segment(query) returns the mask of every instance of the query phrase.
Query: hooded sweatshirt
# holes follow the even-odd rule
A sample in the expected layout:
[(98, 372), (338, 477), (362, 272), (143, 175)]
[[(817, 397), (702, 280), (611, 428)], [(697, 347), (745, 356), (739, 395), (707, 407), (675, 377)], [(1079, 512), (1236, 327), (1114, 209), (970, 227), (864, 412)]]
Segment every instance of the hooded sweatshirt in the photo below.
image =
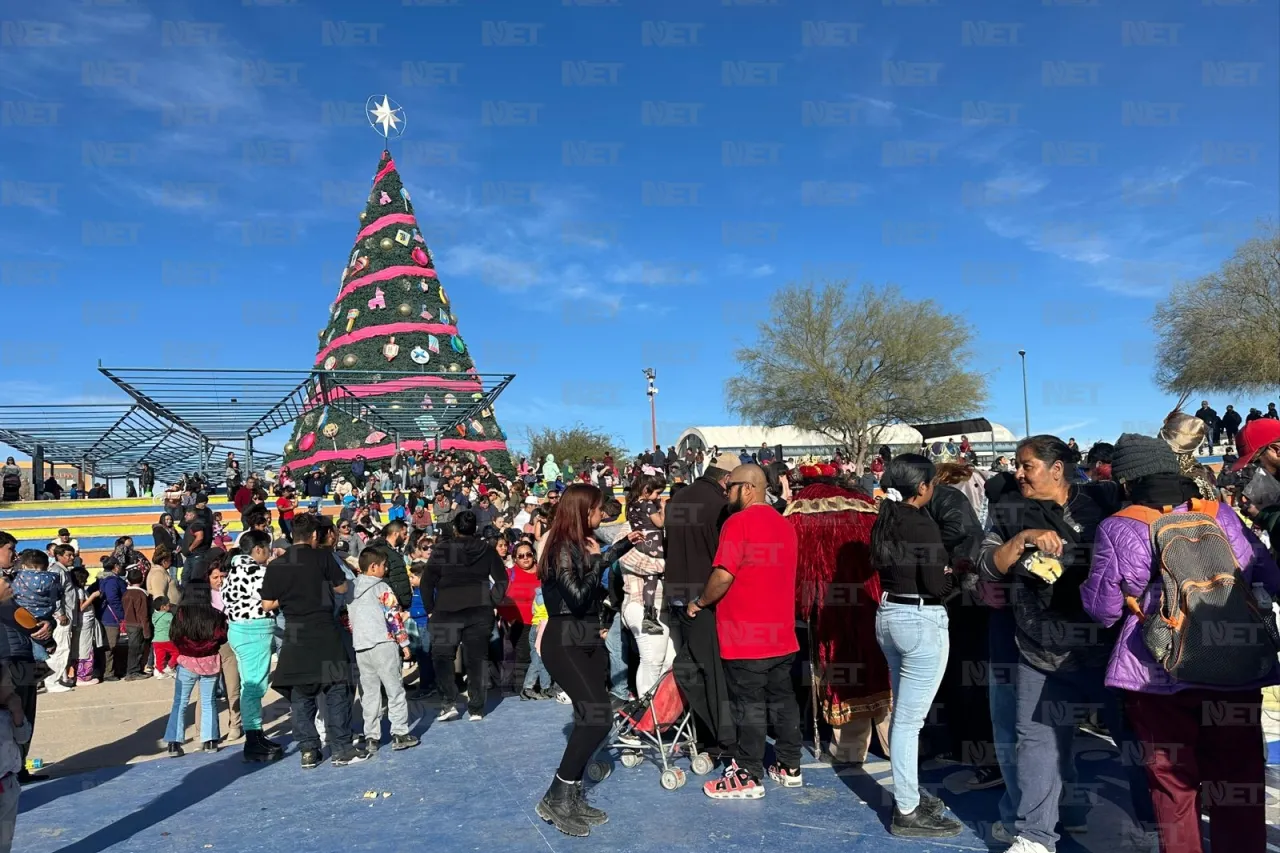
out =
[(351, 600), (347, 607), (354, 648), (357, 652), (371, 649), (378, 644), (394, 642), (401, 647), (406, 647), (409, 642), (405, 621), (405, 613), (399, 608), (395, 594), (383, 579), (367, 575), (358, 575), (354, 581)]
[(436, 543), (428, 562), (423, 585), (423, 601), (430, 613), (455, 612), (481, 607), (495, 607), (504, 600), (508, 583), (506, 568), (492, 545), (477, 537), (461, 536)]
[(560, 467), (556, 464), (554, 454), (547, 454), (545, 462), (542, 469), (544, 479), (548, 482), (552, 482), (562, 475)]

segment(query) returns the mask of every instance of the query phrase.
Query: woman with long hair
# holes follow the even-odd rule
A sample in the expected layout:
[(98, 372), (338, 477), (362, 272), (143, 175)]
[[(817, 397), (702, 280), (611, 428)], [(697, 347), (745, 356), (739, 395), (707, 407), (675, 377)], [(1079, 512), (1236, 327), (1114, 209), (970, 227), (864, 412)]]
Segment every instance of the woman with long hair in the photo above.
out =
[(949, 653), (948, 616), (942, 600), (951, 592), (955, 577), (948, 570), (948, 557), (937, 525), (925, 510), (934, 491), (935, 467), (925, 456), (905, 453), (891, 460), (885, 471), (886, 494), (871, 533), (871, 557), (881, 579), (882, 595), (876, 618), (876, 637), (889, 665), (893, 707), (890, 737), (895, 806), (890, 829), (892, 834), (905, 837), (941, 838), (958, 836), (964, 825), (944, 815), (941, 801), (920, 791), (918, 781), (919, 734), (942, 680)]
[(605, 813), (588, 805), (582, 791), (582, 777), (589, 760), (610, 730), (611, 708), (606, 686), (609, 674), (609, 657), (605, 642), (608, 625), (602, 625), (604, 589), (602, 585), (603, 572), (642, 539), (643, 534), (634, 531), (617, 541), (604, 554), (592, 532), (603, 521), (601, 490), (589, 484), (573, 484), (565, 490), (546, 538), (538, 570), (548, 617), (541, 644), (542, 659), (553, 680), (569, 695), (574, 709), (573, 728), (553, 782), (535, 812), (566, 835), (586, 837), (592, 826), (607, 822)]
[(206, 584), (188, 584), (172, 622), (170, 640), (179, 651), (174, 691), (174, 699), (166, 730), (169, 757), (181, 757), (184, 753), (182, 745), (185, 740), (185, 710), (192, 692), (198, 685), (201, 709), (200, 731), (203, 752), (218, 752), (218, 714), (214, 694), (221, 668), (220, 647), (227, 641), (227, 624), (225, 616), (213, 606), (211, 588)]

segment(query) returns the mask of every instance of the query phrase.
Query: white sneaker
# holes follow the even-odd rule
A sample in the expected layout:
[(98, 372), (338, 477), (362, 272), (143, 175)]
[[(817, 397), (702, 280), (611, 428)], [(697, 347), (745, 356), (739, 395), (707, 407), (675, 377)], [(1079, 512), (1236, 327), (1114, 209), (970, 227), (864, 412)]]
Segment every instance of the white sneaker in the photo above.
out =
[(437, 722), (444, 722), (456, 719), (460, 716), (460, 713), (456, 707), (449, 706), (441, 710), (436, 719)]
[(1008, 853), (1051, 853), (1048, 848), (1041, 844), (1022, 836), (1018, 836), (1013, 841)]
[(60, 683), (55, 679), (53, 679), (44, 683), (45, 691), (51, 694), (58, 693), (70, 692), (74, 689)]
[(469, 721), (474, 722), (482, 721), (484, 718), (482, 714), (474, 713), (469, 713), (468, 718)]
[(555, 694), (555, 701), (563, 705), (573, 704), (571, 699), (562, 689)]

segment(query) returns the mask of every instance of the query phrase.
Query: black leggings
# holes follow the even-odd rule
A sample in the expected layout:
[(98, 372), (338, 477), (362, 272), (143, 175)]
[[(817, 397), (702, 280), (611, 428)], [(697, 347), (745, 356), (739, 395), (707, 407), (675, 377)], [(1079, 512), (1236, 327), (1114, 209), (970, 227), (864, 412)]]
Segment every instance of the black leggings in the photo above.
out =
[(612, 728), (612, 711), (607, 688), (609, 672), (609, 656), (597, 620), (583, 621), (566, 616), (552, 616), (548, 620), (541, 646), (542, 660), (555, 683), (561, 687), (571, 699), (574, 711), (574, 724), (557, 773), (562, 780), (573, 782), (580, 781), (594, 753)]

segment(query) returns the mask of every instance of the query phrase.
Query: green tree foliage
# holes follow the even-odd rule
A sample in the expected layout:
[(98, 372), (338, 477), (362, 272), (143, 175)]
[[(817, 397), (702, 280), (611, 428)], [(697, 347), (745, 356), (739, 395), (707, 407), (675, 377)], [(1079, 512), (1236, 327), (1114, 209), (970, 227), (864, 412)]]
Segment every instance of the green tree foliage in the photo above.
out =
[(736, 351), (742, 371), (726, 383), (727, 405), (749, 424), (772, 427), (787, 425), (824, 434), (848, 448), (860, 471), (869, 449), (878, 446), (880, 434), (887, 425), (952, 420), (974, 413), (986, 396), (986, 377), (967, 369), (973, 332), (961, 317), (943, 312), (932, 300), (908, 301), (895, 286), (861, 288), (852, 292), (843, 281), (821, 286), (791, 284), (773, 297), (768, 320), (759, 325), (757, 342)]
[(1152, 321), (1158, 338), (1156, 379), (1163, 389), (1180, 394), (1194, 392), (1257, 393), (1274, 391), (1280, 384), (1280, 228), (1274, 223), (1264, 223), (1255, 237), (1242, 244), (1218, 271), (1176, 286), (1167, 299), (1156, 307)]
[(580, 423), (571, 427), (559, 429), (546, 427), (537, 430), (527, 429), (526, 433), (530, 465), (548, 454), (553, 454), (562, 468), (567, 463), (577, 470), (584, 456), (598, 460), (610, 453), (618, 463), (627, 457), (627, 452), (614, 436), (597, 429), (587, 427)]

